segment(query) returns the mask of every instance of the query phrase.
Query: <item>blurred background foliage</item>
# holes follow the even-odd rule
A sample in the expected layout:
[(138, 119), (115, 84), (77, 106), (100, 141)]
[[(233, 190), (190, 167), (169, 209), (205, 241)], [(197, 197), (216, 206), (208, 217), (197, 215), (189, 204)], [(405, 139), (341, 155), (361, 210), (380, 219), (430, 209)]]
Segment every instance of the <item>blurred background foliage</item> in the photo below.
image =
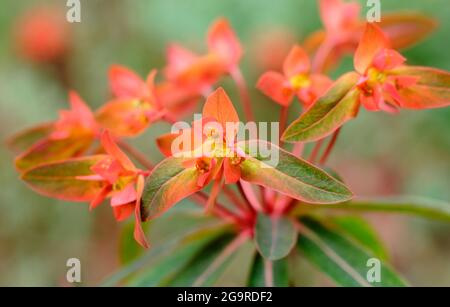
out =
[[(124, 64), (144, 75), (152, 68), (163, 68), (166, 44), (174, 41), (200, 52), (206, 50), (204, 38), (208, 27), (218, 16), (228, 17), (237, 32), (246, 51), (242, 64), (244, 73), (252, 90), (253, 105), (260, 121), (278, 121), (278, 106), (253, 89), (258, 77), (269, 62), (283, 56), (292, 43), (300, 41), (313, 31), (321, 27), (315, 0), (224, 0), (218, 1), (196, 0), (81, 0), (81, 23), (73, 24), (73, 35), (67, 77), (70, 88), (76, 89), (92, 107), (97, 107), (108, 99), (107, 70), (112, 63)], [(96, 285), (119, 266), (118, 248), (119, 232), (123, 225), (115, 223), (108, 206), (103, 206), (90, 214), (85, 204), (66, 203), (46, 198), (33, 193), (20, 181), (12, 163), (13, 157), (3, 144), (0, 148), (0, 285), (32, 286), (65, 285), (66, 259), (73, 257), (81, 259), (83, 285)], [(398, 116), (363, 112), (359, 118), (346, 125), (330, 163), (343, 177), (358, 195), (417, 195), (450, 201), (450, 108), (416, 112), (403, 110)], [(56, 118), (58, 109), (65, 108), (67, 90), (52, 67), (31, 63), (21, 58), (14, 46), (14, 29), (19, 16), (31, 8), (42, 5), (60, 6), (65, 12), (65, 1), (2, 0), (0, 12), (0, 137), (3, 141), (13, 133), (28, 126)], [(393, 263), (413, 285), (450, 285), (450, 226), (406, 217), (371, 214), (369, 218), (385, 241)], [(382, 1), (382, 11), (405, 10), (416, 10), (433, 17), (440, 23), (438, 30), (425, 41), (404, 52), (410, 64), (429, 66), (450, 70), (450, 59), (448, 34), (450, 30), (450, 6), (447, 0), (406, 0)], [(133, 141), (156, 160), (161, 158), (154, 145), (154, 137), (169, 130), (168, 125), (156, 124), (144, 135)], [(333, 76), (351, 69), (352, 61), (348, 57)], [(237, 102), (238, 98), (230, 81), (225, 79), (223, 85)], [(304, 284), (329, 284), (320, 277), (302, 280)], [(299, 115), (295, 112), (291, 112), (292, 119)]]

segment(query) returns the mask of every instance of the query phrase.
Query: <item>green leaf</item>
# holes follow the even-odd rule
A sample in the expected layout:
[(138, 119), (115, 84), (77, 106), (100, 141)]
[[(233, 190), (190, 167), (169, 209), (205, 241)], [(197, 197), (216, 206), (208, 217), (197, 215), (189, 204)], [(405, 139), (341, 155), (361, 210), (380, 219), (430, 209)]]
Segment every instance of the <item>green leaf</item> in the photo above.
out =
[(76, 158), (63, 161), (50, 163), (42, 165), (27, 171), (22, 175), (22, 179), (35, 191), (40, 194), (50, 197), (70, 201), (90, 201), (105, 187), (106, 182), (102, 180), (94, 180), (81, 177), (95, 175), (91, 169), (92, 166), (107, 156), (103, 155), (97, 155), (88, 157)]
[(28, 149), (38, 141), (48, 136), (52, 132), (53, 128), (53, 123), (46, 123), (33, 127), (29, 128), (14, 135), (7, 140), (7, 145), (13, 152), (17, 154), (22, 152)]
[(201, 235), (193, 236), (184, 240), (174, 249), (167, 255), (162, 257), (142, 273), (133, 278), (127, 285), (132, 286), (163, 286), (176, 276), (195, 256), (201, 257), (200, 252), (204, 249), (206, 245), (217, 239), (219, 236), (223, 236), (223, 232), (203, 232)]
[(212, 286), (221, 276), (236, 254), (236, 250), (245, 242), (239, 242), (243, 237), (240, 236), (236, 237), (233, 235), (225, 234), (212, 242), (199, 252), (197, 256), (188, 263), (186, 265), (174, 278), (168, 282), (167, 286)]
[(337, 229), (369, 250), (377, 257), (382, 260), (388, 260), (388, 254), (383, 244), (379, 239), (377, 234), (370, 224), (361, 217), (351, 216), (340, 216), (331, 218), (331, 224), (337, 226)]
[(405, 282), (388, 266), (379, 259), (380, 278), (379, 282), (369, 282), (368, 278), (376, 267), (369, 265), (374, 256), (358, 245), (341, 234), (317, 221), (308, 218), (302, 220), (298, 226), (300, 234), (299, 233), (298, 247), (315, 266), (338, 284), (344, 286), (405, 286)]
[[(214, 222), (213, 224), (201, 225), (193, 229), (187, 229), (181, 234), (176, 233), (165, 237), (165, 239), (154, 243), (150, 249), (146, 251), (136, 259), (125, 265), (119, 270), (107, 278), (102, 284), (102, 286), (112, 286), (122, 284), (137, 272), (147, 268), (150, 268), (163, 259), (170, 256), (175, 249), (189, 242), (192, 242), (209, 236), (216, 237), (224, 234), (230, 232), (230, 226), (225, 224)], [(151, 239), (157, 239), (152, 237), (154, 231), (160, 233), (157, 221), (162, 221), (167, 223), (166, 216), (151, 222), (150, 235)]]
[[(245, 159), (241, 164), (241, 178), (246, 181), (272, 189), (296, 199), (315, 204), (336, 203), (345, 201), (351, 199), (353, 195), (349, 189), (341, 182), (332, 177), (324, 171), (280, 148), (272, 144), (261, 141), (240, 142), (238, 146), (242, 148), (248, 156)], [(261, 155), (269, 147), (270, 157)]]
[(294, 246), (297, 238), (297, 233), (291, 220), (284, 217), (271, 217), (264, 214), (258, 214), (255, 226), (255, 243), (261, 255), (271, 261), (278, 260), (287, 256)]
[[(126, 265), (139, 258), (143, 254), (145, 250), (138, 244), (134, 238), (134, 234), (135, 224), (133, 220), (132, 222), (125, 224), (120, 234), (119, 243), (119, 253), (120, 261), (121, 265)], [(153, 221), (148, 221), (147, 223), (143, 223), (142, 227), (145, 233), (150, 226)]]
[[(248, 282), (248, 286), (253, 287), (261, 287), (270, 286), (266, 280), (266, 276), (272, 276), (272, 286), (279, 287), (285, 287), (289, 286), (288, 263), (286, 258), (276, 261), (271, 262), (271, 265), (267, 265), (270, 261), (263, 258), (260, 254), (256, 254), (253, 263), (250, 275)], [(270, 269), (271, 266), (272, 271), (271, 273), (266, 273), (266, 269)]]
[(307, 142), (316, 141), (329, 135), (335, 131), (347, 121), (356, 116), (359, 106), (359, 91), (354, 88), (360, 76), (357, 73), (352, 72), (346, 74), (337, 80), (327, 92), (310, 108), (304, 113), (287, 128), (282, 137), (282, 141), (293, 142)]
[(142, 219), (147, 220), (153, 218), (161, 214), (170, 208), (180, 200), (202, 189), (197, 184), (199, 173), (195, 167), (187, 168), (183, 165), (184, 158), (169, 157), (156, 166), (146, 180), (145, 188), (142, 196), (141, 211)]
[(302, 205), (303, 208), (299, 208), (294, 214), (297, 214), (304, 210), (330, 209), (341, 210), (346, 210), (354, 212), (362, 211), (367, 212), (385, 212), (398, 213), (421, 216), (427, 218), (450, 222), (450, 203), (418, 197), (392, 197), (388, 198), (368, 199), (358, 199), (339, 204), (331, 205), (316, 206), (308, 205)]
[(71, 158), (81, 155), (84, 152), (89, 148), (93, 141), (93, 137), (89, 135), (90, 136), (68, 138), (55, 140), (47, 138), (35, 143), (33, 146), (16, 158), (15, 163), (18, 170), (25, 171), (39, 165)]

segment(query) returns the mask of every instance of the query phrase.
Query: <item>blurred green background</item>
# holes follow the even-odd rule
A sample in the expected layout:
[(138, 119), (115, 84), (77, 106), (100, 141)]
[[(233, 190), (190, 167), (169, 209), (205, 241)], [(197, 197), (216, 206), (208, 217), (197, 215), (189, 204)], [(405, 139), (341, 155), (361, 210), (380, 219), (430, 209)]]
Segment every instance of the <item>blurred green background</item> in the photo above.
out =
[[(253, 104), (260, 121), (278, 121), (278, 107), (253, 89), (253, 85), (264, 68), (265, 57), (285, 52), (291, 43), (302, 40), (307, 34), (321, 27), (315, 0), (99, 0), (81, 0), (81, 23), (73, 24), (74, 34), (68, 69), (68, 82), (70, 87), (77, 90), (93, 108), (100, 105), (108, 99), (107, 70), (112, 63), (127, 65), (144, 76), (151, 68), (163, 68), (166, 44), (176, 41), (197, 51), (205, 50), (204, 36), (209, 25), (219, 16), (226, 16), (237, 31), (246, 51), (242, 64), (247, 81), (252, 87)], [(102, 206), (90, 214), (85, 204), (66, 203), (45, 198), (32, 192), (19, 180), (13, 165), (13, 156), (4, 145), (0, 147), (0, 203), (0, 285), (31, 286), (65, 285), (66, 259), (73, 257), (81, 259), (83, 285), (96, 285), (118, 267), (118, 234), (122, 225), (115, 222), (108, 206)], [(419, 112), (403, 111), (396, 116), (386, 114), (362, 112), (358, 119), (346, 125), (330, 162), (341, 174), (359, 196), (405, 194), (423, 196), (450, 201), (450, 108)], [(65, 1), (30, 1), (2, 0), (0, 12), (0, 137), (3, 140), (13, 133), (31, 125), (56, 118), (58, 109), (66, 107), (66, 89), (57, 78), (54, 70), (50, 66), (34, 64), (21, 58), (14, 47), (13, 28), (19, 16), (29, 9), (44, 4), (56, 5), (65, 10)], [(385, 241), (395, 266), (414, 285), (450, 285), (450, 225), (391, 215), (369, 215), (370, 219)], [(402, 10), (416, 10), (433, 17), (440, 22), (439, 29), (422, 43), (404, 52), (410, 63), (450, 70), (449, 36), (450, 30), (450, 6), (448, 0), (397, 0), (382, 2), (383, 11)], [(169, 130), (167, 126), (158, 123), (135, 142), (156, 161), (161, 158), (154, 146), (153, 137)], [(237, 102), (237, 96), (231, 81), (225, 80), (223, 84)], [(346, 59), (338, 71), (343, 72), (351, 69), (351, 59)], [(323, 284), (322, 278), (317, 278), (311, 284)], [(291, 113), (292, 119), (298, 114)]]

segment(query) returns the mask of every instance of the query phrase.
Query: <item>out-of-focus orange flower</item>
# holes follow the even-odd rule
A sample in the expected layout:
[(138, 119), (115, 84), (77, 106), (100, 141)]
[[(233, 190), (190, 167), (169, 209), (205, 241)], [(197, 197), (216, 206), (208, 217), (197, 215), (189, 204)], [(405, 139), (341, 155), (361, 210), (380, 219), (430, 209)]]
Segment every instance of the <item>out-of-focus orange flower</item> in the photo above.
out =
[(257, 84), (257, 88), (276, 102), (283, 106), (287, 106), (291, 104), (294, 95), (297, 95), (300, 101), (306, 106), (311, 105), (319, 96), (325, 92), (333, 82), (325, 75), (311, 73), (311, 66), (309, 58), (306, 52), (300, 46), (295, 45), (286, 58), (283, 64), (283, 74), (273, 71), (268, 71), (262, 75)]
[(116, 136), (124, 136), (128, 137), (135, 136), (143, 132), (153, 122), (159, 119), (165, 115), (165, 111), (159, 103), (155, 96), (155, 90), (154, 79), (156, 74), (156, 70), (152, 70), (145, 81), (132, 71), (125, 67), (117, 65), (113, 65), (109, 71), (109, 78), (111, 90), (115, 98), (100, 108), (96, 113), (96, 119), (103, 127), (109, 130)]
[(63, 57), (69, 49), (71, 41), (71, 32), (70, 25), (65, 18), (65, 12), (59, 9), (50, 7), (38, 7), (27, 12), (21, 17), (17, 23), (15, 31), (15, 39), (18, 50), (21, 55), (35, 62), (49, 62), (56, 61)]
[(367, 23), (366, 28), (355, 55), (354, 62), (355, 69), (361, 76), (358, 85), (360, 92), (360, 100), (366, 109), (373, 111), (377, 111), (381, 110), (389, 112), (396, 112), (398, 108), (424, 109), (442, 107), (449, 105), (450, 101), (450, 92), (447, 87), (450, 83), (450, 78), (448, 72), (442, 71), (436, 69), (424, 67), (404, 66), (406, 59), (398, 52), (390, 48), (390, 42), (388, 38), (377, 25), (371, 23)]
[(91, 180), (103, 182), (103, 188), (91, 201), (90, 208), (93, 209), (102, 203), (107, 197), (111, 198), (110, 203), (114, 213), (116, 220), (121, 221), (127, 219), (131, 214), (135, 213), (135, 219), (136, 221), (134, 234), (136, 241), (144, 247), (149, 247), (141, 226), (140, 207), (140, 203), (144, 182), (144, 175), (148, 174), (136, 168), (132, 162), (120, 149), (114, 142), (108, 131), (104, 131), (101, 137), (101, 143), (107, 155), (90, 168), (96, 174), (86, 177), (78, 177), (78, 180)]

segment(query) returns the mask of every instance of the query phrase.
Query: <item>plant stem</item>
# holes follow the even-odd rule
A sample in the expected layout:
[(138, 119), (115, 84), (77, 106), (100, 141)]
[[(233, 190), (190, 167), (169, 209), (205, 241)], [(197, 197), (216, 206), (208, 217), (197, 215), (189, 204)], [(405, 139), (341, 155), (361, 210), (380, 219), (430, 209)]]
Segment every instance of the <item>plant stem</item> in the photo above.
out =
[(279, 130), (280, 146), (282, 146), (283, 142), (281, 141), (281, 137), (284, 132), (284, 131), (286, 128), (287, 123), (288, 113), (289, 108), (286, 106), (282, 106), (280, 111), (279, 126)]
[[(217, 202), (216, 201), (215, 207), (214, 205), (212, 213), (221, 218), (227, 219), (228, 220), (239, 225), (242, 225), (243, 223), (240, 218), (227, 209), (221, 204)], [(198, 192), (190, 196), (191, 200), (192, 200), (203, 207), (206, 207), (209, 197), (208, 195), (201, 191)]]
[(145, 154), (140, 151), (133, 146), (122, 140), (117, 140), (118, 145), (123, 149), (137, 161), (143, 166), (149, 170), (153, 169), (153, 164), (146, 158)]
[(196, 280), (193, 284), (194, 287), (202, 286), (207, 279), (212, 274), (242, 245), (250, 236), (250, 234), (248, 230), (242, 232), (233, 240), (226, 246), (218, 256)]
[(224, 185), (222, 189), (222, 190), (227, 197), (230, 201), (231, 202), (236, 205), (236, 206), (240, 211), (242, 214), (247, 215), (251, 210), (250, 206), (245, 198), (243, 200), (231, 189), (225, 185)]
[(272, 287), (274, 286), (273, 277), (273, 265), (272, 261), (265, 259), (264, 260), (264, 270), (265, 286), (268, 287)]
[(254, 191), (251, 185), (244, 181), (240, 180), (238, 184), (243, 195), (245, 195), (245, 196), (249, 203), (256, 212), (262, 212), (264, 211), (262, 206), (261, 206), (260, 202), (256, 196)]
[(317, 141), (315, 145), (309, 158), (309, 162), (312, 163), (314, 163), (320, 151), (320, 149), (323, 143), (323, 139), (322, 139), (318, 141)]
[(330, 141), (328, 144), (326, 149), (321, 158), (319, 163), (321, 164), (325, 164), (332, 150), (333, 149), (338, 137), (341, 130), (341, 127), (334, 132)]
[(247, 121), (254, 121), (254, 117), (252, 108), (251, 103), (250, 97), (246, 83), (241, 71), (238, 66), (236, 68), (231, 71), (230, 74), (236, 84), (236, 85), (238, 89), (241, 101)]

